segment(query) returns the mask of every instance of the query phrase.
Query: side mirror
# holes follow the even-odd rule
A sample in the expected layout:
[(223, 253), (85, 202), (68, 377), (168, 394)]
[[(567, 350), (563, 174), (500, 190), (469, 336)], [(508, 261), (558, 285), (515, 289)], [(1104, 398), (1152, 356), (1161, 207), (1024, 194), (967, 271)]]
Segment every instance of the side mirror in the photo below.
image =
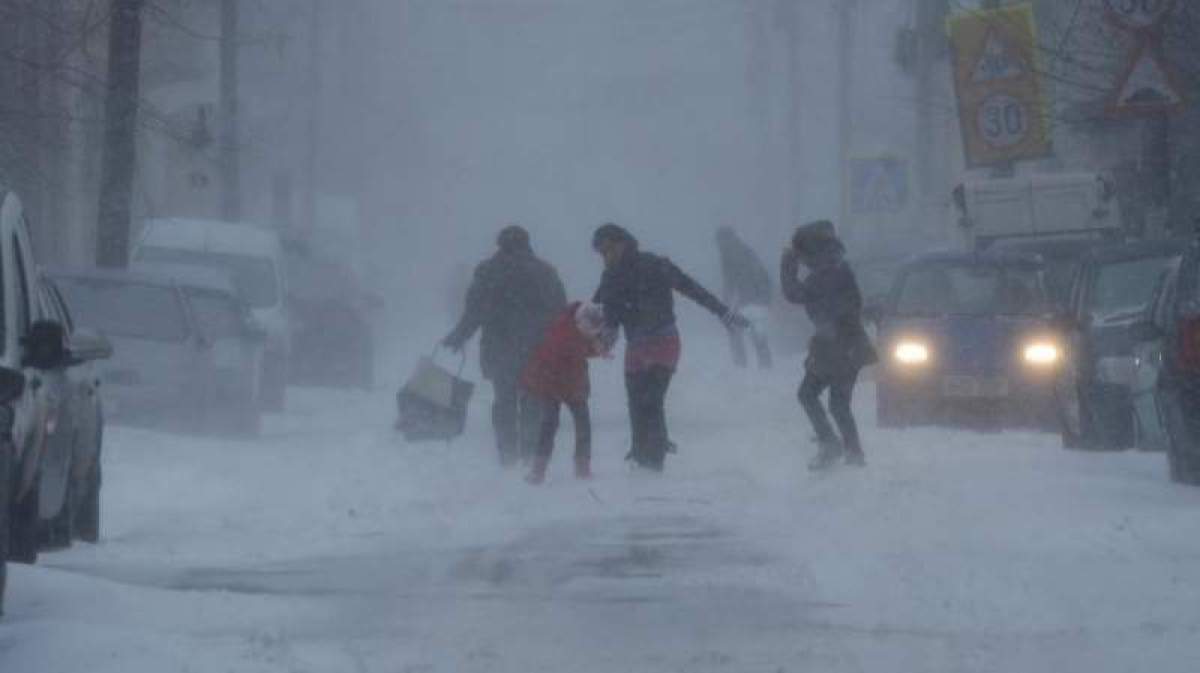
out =
[(259, 342), (265, 342), (268, 338), (268, 331), (260, 322), (251, 316), (247, 316), (243, 322), (243, 335), (249, 340)]
[(26, 384), (26, 380), (23, 374), (18, 371), (0, 366), (0, 404), (9, 404), (18, 398), (23, 394)]
[(31, 325), (28, 334), (21, 339), (23, 349), (22, 366), (42, 370), (51, 370), (68, 366), (70, 360), (66, 344), (66, 337), (65, 330), (62, 324), (52, 320), (38, 320)]
[(111, 358), (113, 354), (113, 348), (111, 343), (105, 336), (91, 329), (78, 329), (69, 339), (68, 348), (70, 364), (78, 364)]
[(1149, 320), (1141, 320), (1131, 325), (1129, 328), (1131, 338), (1137, 343), (1143, 343), (1156, 340), (1160, 338), (1164, 335), (1163, 331), (1156, 324)]

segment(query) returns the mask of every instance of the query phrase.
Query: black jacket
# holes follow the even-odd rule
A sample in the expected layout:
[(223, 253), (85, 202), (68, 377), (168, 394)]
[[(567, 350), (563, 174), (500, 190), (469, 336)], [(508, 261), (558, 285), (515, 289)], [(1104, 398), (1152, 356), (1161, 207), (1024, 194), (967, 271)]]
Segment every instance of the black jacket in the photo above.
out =
[(864, 366), (877, 362), (877, 355), (864, 328), (861, 317), (862, 305), (861, 293), (853, 272), (843, 257), (840, 242), (812, 257), (809, 275), (803, 280), (798, 279), (799, 258), (786, 254), (781, 264), (781, 284), (784, 295), (791, 302), (803, 305), (816, 330), (810, 342), (807, 368), (818, 375), (830, 377), (840, 377), (855, 373)]
[(445, 341), (451, 345), (460, 346), (482, 327), (480, 352), (482, 372), (489, 380), (516, 381), (530, 356), (553, 318), (566, 306), (565, 290), (556, 269), (528, 251), (499, 252), (476, 267), (467, 295), (465, 310), (458, 324)]
[(739, 307), (750, 305), (757, 306), (769, 306), (771, 302), (772, 288), (769, 273), (758, 255), (741, 240), (732, 235), (717, 240), (724, 286), (724, 299)]
[(593, 301), (603, 307), (610, 326), (623, 326), (627, 340), (669, 332), (674, 329), (676, 320), (673, 293), (677, 291), (720, 317), (728, 313), (728, 307), (666, 258), (635, 249), (626, 253), (623, 259), (614, 266), (605, 269)]

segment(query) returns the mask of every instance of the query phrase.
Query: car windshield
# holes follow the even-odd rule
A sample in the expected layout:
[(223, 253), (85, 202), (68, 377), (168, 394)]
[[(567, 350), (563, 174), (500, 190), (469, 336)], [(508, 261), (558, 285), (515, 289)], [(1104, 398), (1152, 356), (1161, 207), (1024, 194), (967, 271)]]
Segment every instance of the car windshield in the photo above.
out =
[(1104, 264), (1097, 269), (1087, 305), (1089, 311), (1097, 322), (1117, 321), (1139, 316), (1144, 313), (1161, 281), (1178, 262), (1179, 255), (1140, 258)]
[(221, 293), (189, 288), (185, 292), (198, 325), (206, 337), (216, 340), (240, 337), (243, 332), (242, 315), (236, 302), (229, 296)]
[(76, 324), (95, 329), (110, 336), (169, 342), (183, 341), (188, 335), (188, 326), (183, 307), (174, 291), (167, 287), (131, 282), (91, 279), (64, 278), (58, 281), (59, 288), (71, 310)]
[(1044, 298), (1039, 285), (1037, 271), (1031, 268), (965, 264), (939, 264), (911, 270), (904, 275), (896, 305), (896, 312), (901, 315), (941, 315), (945, 314), (968, 315), (1026, 315), (1039, 314), (1044, 311)]
[(234, 254), (224, 254), (158, 247), (147, 247), (139, 250), (137, 257), (138, 261), (143, 262), (169, 264), (181, 264), (214, 268), (231, 273), (238, 292), (250, 306), (257, 308), (268, 307), (278, 303), (279, 293), (275, 265), (269, 258)]

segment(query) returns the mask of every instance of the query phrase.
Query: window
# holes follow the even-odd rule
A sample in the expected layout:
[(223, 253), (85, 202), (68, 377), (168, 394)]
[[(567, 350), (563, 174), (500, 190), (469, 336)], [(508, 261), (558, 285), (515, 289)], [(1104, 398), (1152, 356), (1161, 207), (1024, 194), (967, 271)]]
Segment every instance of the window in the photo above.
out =
[(239, 338), (243, 333), (243, 315), (238, 304), (231, 297), (219, 293), (200, 290), (187, 290), (186, 294), (193, 310), (193, 314), (200, 330), (208, 339), (217, 340)]
[(1154, 294), (1162, 280), (1178, 263), (1179, 256), (1161, 256), (1140, 258), (1109, 263), (1101, 266), (1094, 272), (1092, 287), (1087, 303), (1087, 311), (1097, 324), (1118, 322), (1142, 316), (1154, 298)]
[(59, 281), (59, 288), (75, 311), (76, 321), (79, 325), (95, 329), (109, 336), (168, 342), (181, 342), (189, 336), (187, 317), (178, 294), (171, 288), (145, 284), (93, 279), (64, 278)]
[(901, 315), (936, 315), (953, 314), (976, 315), (1002, 314), (1017, 315), (1039, 314), (1045, 309), (1045, 303), (1037, 271), (1031, 268), (962, 264), (941, 264), (913, 270), (906, 274), (897, 300), (897, 312)]

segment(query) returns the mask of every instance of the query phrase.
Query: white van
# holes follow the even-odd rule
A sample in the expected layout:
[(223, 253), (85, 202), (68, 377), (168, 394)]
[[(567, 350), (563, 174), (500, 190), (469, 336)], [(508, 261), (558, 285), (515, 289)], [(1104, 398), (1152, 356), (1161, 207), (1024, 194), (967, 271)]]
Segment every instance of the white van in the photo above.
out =
[(265, 407), (274, 410), (283, 409), (291, 348), (290, 328), (286, 308), (287, 287), (282, 246), (278, 234), (269, 229), (252, 225), (200, 219), (163, 218), (144, 221), (142, 232), (132, 251), (132, 266), (169, 264), (211, 267), (230, 273), (243, 300), (249, 305), (256, 320), (267, 335), (262, 374), (262, 399)]

